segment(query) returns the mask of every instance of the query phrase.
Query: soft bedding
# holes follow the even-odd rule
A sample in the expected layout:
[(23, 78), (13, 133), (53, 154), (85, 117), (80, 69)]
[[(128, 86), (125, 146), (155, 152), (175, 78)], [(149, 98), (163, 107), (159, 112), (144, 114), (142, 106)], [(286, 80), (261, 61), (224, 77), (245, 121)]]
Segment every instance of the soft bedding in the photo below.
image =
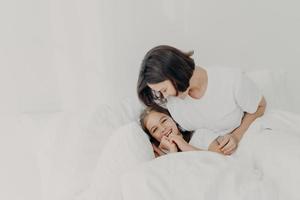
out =
[(300, 199), (299, 188), (300, 178), (300, 174), (298, 171), (300, 168), (300, 115), (282, 111), (273, 111), (268, 113), (267, 113), (261, 118), (256, 121), (252, 127), (250, 128), (240, 144), (237, 152), (232, 156), (243, 162), (247, 162), (254, 167), (262, 171), (265, 176), (278, 185), (278, 191), (279, 199), (283, 199), (296, 200)]
[[(96, 196), (90, 194), (94, 192), (91, 180), (98, 179), (97, 175), (102, 167), (99, 167), (99, 162), (103, 149), (109, 138), (118, 128), (132, 122), (137, 121), (140, 112), (142, 108), (136, 97), (122, 100), (116, 104), (113, 104), (100, 106), (92, 116), (79, 114), (72, 115), (54, 116), (46, 124), (40, 123), (35, 133), (41, 137), (40, 148), (38, 156), (38, 161), (41, 174), (41, 183), (43, 198), (52, 200), (67, 199), (93, 200)], [(291, 103), (292, 98), (294, 94), (293, 91), (287, 89), (285, 83), (286, 75), (283, 71), (273, 70), (256, 70), (246, 73), (259, 87), (267, 100), (269, 108), (282, 108), (290, 110), (295, 110)], [(281, 113), (278, 117), (285, 122), (285, 126), (297, 128), (299, 123), (295, 123), (296, 115)], [(104, 179), (99, 179), (97, 184), (106, 184), (111, 181)], [(115, 150), (113, 159), (118, 159), (124, 154), (117, 154)], [(125, 160), (129, 164), (129, 160), (123, 157), (119, 160)], [(116, 198), (106, 198), (106, 200), (119, 200)], [(133, 142), (133, 144), (138, 144), (138, 142)], [(125, 148), (123, 152), (128, 152)], [(154, 154), (150, 151), (149, 155)], [(133, 139), (136, 137), (128, 137)], [(95, 166), (98, 162), (98, 167)]]
[(139, 200), (137, 199), (150, 200), (154, 199), (156, 200), (164, 199), (177, 200), (193, 200), (197, 199), (228, 200), (236, 199), (251, 200), (269, 200), (276, 200), (276, 185), (273, 185), (269, 180), (265, 178), (261, 172), (239, 163), (235, 159), (219, 155), (215, 153), (207, 152), (186, 152), (167, 155), (145, 164), (123, 176), (123, 200)]
[(297, 172), (300, 167), (300, 116), (281, 111), (268, 112), (263, 118), (258, 120), (250, 127), (242, 141), (236, 153), (232, 156), (223, 156), (215, 153), (207, 152), (189, 152), (170, 154), (148, 162), (132, 170), (123, 176), (122, 183), (122, 192), (124, 200), (146, 199), (213, 199), (261, 199), (265, 200), (272, 199), (283, 199), (296, 200), (300, 199), (298, 188), (300, 181), (300, 173)]

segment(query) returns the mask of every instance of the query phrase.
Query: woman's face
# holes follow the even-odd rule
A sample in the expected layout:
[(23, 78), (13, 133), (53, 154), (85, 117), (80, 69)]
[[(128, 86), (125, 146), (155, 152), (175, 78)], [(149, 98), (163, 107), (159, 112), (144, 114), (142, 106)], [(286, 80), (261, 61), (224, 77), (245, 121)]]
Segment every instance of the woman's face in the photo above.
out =
[(187, 94), (188, 89), (184, 92), (179, 92), (178, 95), (176, 95), (176, 90), (171, 81), (170, 80), (166, 80), (155, 84), (148, 84), (149, 87), (156, 92), (160, 93), (162, 94), (164, 98), (166, 98), (170, 96), (177, 96), (181, 98), (185, 98), (185, 97)]
[(172, 134), (179, 135), (181, 135), (176, 124), (171, 117), (163, 113), (158, 112), (154, 111), (151, 111), (146, 118), (145, 123), (145, 125), (147, 129), (150, 133), (157, 141), (161, 142), (162, 137), (165, 136), (167, 137)]

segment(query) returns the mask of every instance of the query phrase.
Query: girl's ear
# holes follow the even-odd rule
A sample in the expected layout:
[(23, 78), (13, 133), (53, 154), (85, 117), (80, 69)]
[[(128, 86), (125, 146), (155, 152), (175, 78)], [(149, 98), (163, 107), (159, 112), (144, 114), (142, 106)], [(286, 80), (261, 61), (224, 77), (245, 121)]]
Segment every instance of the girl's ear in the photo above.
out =
[(154, 146), (158, 147), (160, 143), (154, 138), (152, 137), (150, 137), (150, 143), (151, 141), (152, 145), (156, 145)]
[(177, 123), (176, 124), (176, 125), (181, 133), (185, 132), (186, 130), (183, 128)]

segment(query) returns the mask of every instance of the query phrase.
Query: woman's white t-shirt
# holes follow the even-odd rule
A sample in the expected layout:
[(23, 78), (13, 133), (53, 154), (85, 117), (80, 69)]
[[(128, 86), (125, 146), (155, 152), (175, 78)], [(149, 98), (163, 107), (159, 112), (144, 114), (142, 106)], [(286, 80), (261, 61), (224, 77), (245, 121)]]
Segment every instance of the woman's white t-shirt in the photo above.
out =
[(215, 139), (219, 136), (218, 133), (212, 131), (207, 129), (199, 129), (195, 131), (194, 132), (189, 142), (189, 144), (190, 144), (196, 147), (206, 150), (208, 150), (209, 146), (213, 141)]
[(173, 118), (182, 128), (190, 131), (195, 130), (200, 130), (195, 132), (193, 137), (196, 138), (203, 132), (205, 133), (200, 137), (207, 146), (217, 137), (231, 132), (240, 125), (244, 112), (251, 113), (256, 112), (259, 103), (262, 97), (261, 93), (255, 84), (239, 69), (235, 68), (215, 67), (211, 68), (206, 68), (208, 79), (207, 87), (204, 95), (199, 99), (195, 99), (189, 96), (184, 99), (181, 99), (177, 97), (169, 97), (167, 101), (167, 107)]

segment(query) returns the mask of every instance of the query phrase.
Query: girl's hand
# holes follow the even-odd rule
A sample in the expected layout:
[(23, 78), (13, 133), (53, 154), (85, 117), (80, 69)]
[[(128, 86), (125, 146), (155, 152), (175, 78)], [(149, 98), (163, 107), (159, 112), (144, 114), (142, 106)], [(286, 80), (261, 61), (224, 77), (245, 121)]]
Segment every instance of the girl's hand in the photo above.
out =
[(169, 138), (165, 136), (163, 136), (160, 143), (159, 148), (165, 153), (169, 153), (178, 152), (178, 151), (177, 147), (175, 143), (171, 142)]
[(167, 154), (165, 153), (161, 150), (161, 149), (156, 146), (157, 145), (152, 144), (153, 150), (156, 158), (160, 156)]
[(237, 149), (239, 141), (238, 140), (233, 134), (228, 134), (218, 138), (219, 147), (220, 151), (221, 151), (226, 155), (230, 155)]
[(188, 151), (196, 151), (203, 150), (198, 148), (197, 148), (193, 146), (186, 142), (182, 136), (178, 135), (171, 135), (169, 136), (170, 140), (171, 141), (176, 144), (179, 149), (183, 152)]
[(185, 147), (187, 147), (189, 145), (184, 139), (182, 136), (173, 134), (174, 135), (169, 135), (169, 138), (171, 142), (176, 144), (178, 148), (182, 151), (184, 151)]

